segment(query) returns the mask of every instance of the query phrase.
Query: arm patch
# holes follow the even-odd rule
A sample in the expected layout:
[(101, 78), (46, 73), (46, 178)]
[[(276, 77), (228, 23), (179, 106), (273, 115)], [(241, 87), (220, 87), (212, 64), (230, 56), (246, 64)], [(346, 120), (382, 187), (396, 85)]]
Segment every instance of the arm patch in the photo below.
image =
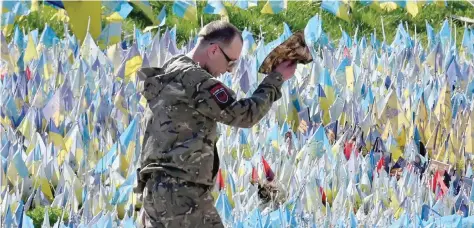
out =
[(211, 96), (221, 109), (225, 109), (226, 108), (234, 102), (234, 99), (227, 90), (221, 83), (217, 83), (209, 89)]

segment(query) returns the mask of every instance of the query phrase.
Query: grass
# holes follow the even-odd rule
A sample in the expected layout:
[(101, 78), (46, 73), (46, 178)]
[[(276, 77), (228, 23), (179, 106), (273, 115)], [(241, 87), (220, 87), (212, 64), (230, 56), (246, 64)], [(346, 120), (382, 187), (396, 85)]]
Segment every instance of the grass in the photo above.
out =
[[(463, 16), (474, 19), (474, 7), (465, 1), (448, 1), (447, 7), (440, 7), (433, 4), (427, 4), (422, 7), (420, 13), (415, 17), (410, 16), (405, 9), (399, 8), (391, 12), (379, 11), (369, 6), (365, 6), (358, 2), (353, 2), (352, 20), (347, 22), (321, 9), (320, 2), (298, 1), (289, 1), (287, 10), (275, 15), (261, 14), (260, 11), (266, 2), (260, 1), (257, 6), (244, 10), (234, 6), (226, 5), (230, 20), (234, 24), (241, 29), (248, 28), (256, 36), (263, 34), (267, 42), (276, 38), (283, 30), (283, 22), (287, 23), (293, 31), (303, 30), (310, 18), (317, 14), (322, 16), (324, 30), (333, 40), (341, 37), (342, 29), (352, 36), (358, 27), (358, 37), (365, 36), (369, 37), (372, 32), (376, 31), (377, 39), (383, 40), (382, 23), (383, 18), (386, 41), (391, 43), (395, 35), (398, 24), (403, 21), (408, 27), (410, 34), (414, 36), (416, 26), (417, 36), (425, 45), (427, 41), (425, 21), (429, 22), (438, 32), (444, 20), (452, 15)], [(166, 27), (177, 26), (177, 40), (179, 44), (184, 43), (201, 25), (201, 17), (203, 24), (219, 19), (219, 15), (198, 14), (198, 21), (187, 21), (176, 16), (172, 12), (173, 1), (149, 1), (156, 16), (164, 5), (166, 6), (167, 16)], [(58, 36), (62, 36), (64, 29), (63, 23), (51, 18), (57, 10), (47, 5), (42, 5), (39, 12), (34, 12), (16, 22), (27, 31), (37, 28), (41, 31), (46, 23), (55, 30)], [(152, 24), (139, 9), (135, 7), (122, 26), (125, 34), (131, 34), (134, 27), (142, 29)], [(451, 20), (452, 26), (456, 28), (457, 44), (459, 46), (463, 36), (464, 24), (456, 20)], [(198, 1), (198, 12), (202, 12), (207, 2)], [(6, 39), (11, 39), (11, 35)]]
[[(44, 207), (37, 207), (32, 210), (27, 211), (26, 213), (33, 221), (34, 228), (35, 227), (41, 227), (43, 223), (44, 219), (45, 209)], [(49, 221), (51, 226), (53, 226), (61, 217), (63, 212), (62, 208), (48, 208)], [(69, 216), (67, 212), (65, 212), (64, 215), (63, 221), (67, 221)]]
[[(359, 36), (368, 36), (375, 31), (378, 39), (383, 41), (382, 22), (382, 17), (384, 23), (385, 37), (390, 44), (395, 36), (397, 26), (401, 21), (406, 22), (411, 35), (415, 35), (415, 26), (417, 31), (417, 38), (421, 39), (424, 44), (427, 42), (425, 21), (429, 23), (438, 31), (441, 27), (444, 20), (452, 15), (462, 16), (474, 18), (474, 7), (464, 1), (448, 1), (447, 7), (440, 7), (433, 4), (428, 4), (423, 6), (420, 13), (415, 17), (410, 16), (405, 9), (399, 8), (391, 12), (379, 11), (369, 6), (365, 6), (358, 2), (353, 3), (352, 18), (351, 22), (347, 22), (325, 11), (320, 8), (320, 2), (298, 1), (292, 1), (288, 2), (288, 10), (275, 15), (261, 14), (260, 11), (266, 2), (260, 1), (258, 6), (250, 8), (246, 10), (231, 6), (226, 6), (229, 16), (231, 22), (241, 29), (246, 27), (253, 32), (254, 35), (258, 36), (262, 30), (266, 41), (270, 41), (277, 38), (279, 34), (283, 32), (283, 22), (287, 23), (293, 31), (304, 30), (307, 22), (310, 18), (317, 14), (322, 16), (323, 24), (323, 28), (329, 35), (333, 39), (339, 39), (342, 33), (341, 28), (353, 36), (357, 27)], [(159, 2), (155, 1), (150, 3), (157, 15), (163, 6), (165, 6), (168, 14), (166, 25), (170, 27), (177, 25), (177, 38), (179, 43), (185, 42), (195, 29), (200, 27), (200, 23), (189, 21), (179, 18), (172, 13), (172, 6), (173, 2)], [(134, 10), (125, 23), (124, 29), (132, 31), (134, 23), (139, 28), (143, 28), (151, 24), (142, 14), (139, 10)], [(453, 20), (453, 25), (456, 29), (457, 45), (460, 45), (464, 29), (464, 25), (462, 22)], [(207, 15), (202, 15), (203, 25), (213, 20), (219, 19), (218, 15)], [(207, 3), (206, 2), (198, 2), (198, 12), (201, 12)], [(199, 22), (201, 19), (199, 15)]]

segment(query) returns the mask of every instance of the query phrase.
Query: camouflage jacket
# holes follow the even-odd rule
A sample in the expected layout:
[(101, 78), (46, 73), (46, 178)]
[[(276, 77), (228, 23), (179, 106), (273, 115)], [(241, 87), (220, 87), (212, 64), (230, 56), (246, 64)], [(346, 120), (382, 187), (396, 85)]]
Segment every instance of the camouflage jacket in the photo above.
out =
[(280, 73), (270, 73), (262, 82), (250, 98), (235, 100), (235, 93), (219, 81), (214, 78), (190, 58), (184, 55), (177, 55), (170, 60), (161, 68), (143, 68), (137, 73), (140, 82), (139, 90), (149, 103), (145, 113), (146, 130), (144, 136), (140, 164), (141, 168), (140, 175), (142, 179), (148, 173), (156, 171), (163, 171), (170, 175), (195, 183), (210, 186), (214, 185), (215, 176), (219, 167), (219, 160), (216, 147), (217, 135), (216, 130), (217, 122), (238, 127), (248, 128), (257, 123), (269, 110), (273, 102), (281, 97), (281, 86), (284, 81)]

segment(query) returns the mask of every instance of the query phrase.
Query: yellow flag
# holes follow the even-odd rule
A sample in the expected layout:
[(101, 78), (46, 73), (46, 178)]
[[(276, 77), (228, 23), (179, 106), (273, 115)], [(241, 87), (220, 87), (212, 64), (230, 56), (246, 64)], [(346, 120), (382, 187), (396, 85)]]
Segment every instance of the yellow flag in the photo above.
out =
[(125, 67), (125, 71), (124, 74), (125, 78), (130, 77), (134, 82), (134, 77), (131, 77), (133, 73), (134, 74), (142, 66), (143, 60), (140, 55), (137, 55), (131, 58), (132, 59), (127, 60)]
[(274, 14), (273, 9), (272, 9), (269, 1), (268, 0), (262, 9), (261, 12), (263, 14)]
[(422, 96), (418, 104), (417, 114), (417, 118), (422, 125), (419, 126), (425, 127), (425, 123), (428, 122), (428, 114), (424, 100), (424, 97)]
[(392, 133), (391, 126), (388, 122), (385, 126), (384, 130), (381, 136), (381, 137), (385, 142), (388, 138), (390, 133), (391, 134)]
[(101, 1), (63, 1), (63, 5), (67, 12), (69, 17), (69, 21), (72, 28), (72, 30), (80, 42), (84, 41), (86, 34), (88, 30), (88, 25), (90, 21), (89, 32), (96, 41), (100, 35), (101, 31)]
[(43, 193), (48, 199), (48, 200), (52, 201), (54, 199), (53, 194), (51, 190), (50, 186), (46, 178), (42, 177), (37, 177), (37, 180), (35, 188), (41, 187), (40, 188)]
[(398, 8), (398, 6), (395, 2), (391, 1), (387, 1), (389, 2), (384, 2), (379, 4), (380, 8), (388, 12), (390, 12)]
[(354, 90), (354, 85), (355, 81), (354, 77), (353, 68), (352, 66), (347, 66), (345, 70), (346, 74), (346, 85), (349, 90), (349, 91), (353, 92)]
[(31, 135), (36, 132), (36, 129), (32, 123), (29, 119), (27, 115), (22, 121), (19, 126), (18, 129), (24, 136), (25, 138), (29, 140), (31, 139)]
[(30, 62), (30, 61), (34, 59), (38, 59), (38, 54), (36, 48), (35, 48), (36, 46), (31, 35), (32, 34), (28, 34), (28, 41), (26, 49), (24, 55), (23, 59), (25, 63), (26, 64)]
[(402, 128), (397, 137), (396, 136), (396, 140), (398, 144), (400, 147), (404, 147), (406, 144), (406, 130), (405, 126), (402, 126)]
[(402, 126), (406, 126), (410, 125), (408, 120), (402, 111), (401, 112), (402, 108), (401, 105), (400, 105), (395, 91), (391, 90), (389, 94), (389, 97), (383, 112), (382, 113), (382, 117), (387, 117), (387, 118), (390, 122), (392, 130), (393, 129), (398, 129)]
[(465, 152), (467, 153), (474, 154), (474, 133), (472, 120), (473, 122), (474, 120), (471, 115), (467, 126), (465, 138)]
[(416, 1), (406, 1), (406, 9), (409, 14), (413, 17), (416, 17), (419, 12), (419, 10), (418, 5)]
[(39, 7), (39, 1), (37, 0), (32, 0), (31, 3), (30, 11), (33, 12), (38, 11)]
[(451, 105), (451, 93), (449, 89), (447, 83), (442, 89), (439, 96), (438, 101), (435, 107), (434, 112), (434, 113), (442, 124), (445, 130), (446, 129), (450, 129), (452, 116)]
[(108, 21), (109, 23), (116, 22), (120, 22), (124, 20), (125, 19), (121, 17), (119, 13), (120, 12), (115, 12), (113, 13), (109, 16), (108, 16), (105, 18), (107, 22)]

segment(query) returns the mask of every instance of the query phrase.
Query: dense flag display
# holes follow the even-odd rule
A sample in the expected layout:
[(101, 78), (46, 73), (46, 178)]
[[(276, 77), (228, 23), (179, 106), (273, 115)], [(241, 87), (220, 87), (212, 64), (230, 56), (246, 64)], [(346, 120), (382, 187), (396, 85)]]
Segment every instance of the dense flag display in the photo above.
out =
[[(474, 30), (465, 28), (460, 47), (456, 47), (453, 34), (447, 20), (438, 33), (426, 22), (428, 41), (426, 47), (401, 24), (392, 43), (377, 40), (375, 36), (362, 37), (344, 32), (340, 39), (330, 40), (322, 28), (322, 19), (317, 15), (309, 20), (303, 34), (313, 59), (309, 65), (299, 65), (295, 77), (283, 84), (283, 96), (257, 125), (248, 129), (219, 125), (218, 151), (221, 162), (213, 192), (216, 208), (227, 227), (266, 227), (373, 226), (382, 227), (421, 226), (474, 226), (474, 190), (472, 178), (472, 155), (474, 151), (474, 103)], [(47, 25), (41, 34), (36, 30), (26, 32), (7, 25), (0, 35), (0, 223), (7, 226), (33, 227), (33, 220), (25, 213), (37, 207), (46, 207), (43, 227), (135, 227), (141, 224), (140, 199), (134, 192), (145, 124), (142, 119), (148, 103), (138, 92), (141, 86), (135, 72), (142, 66), (160, 67), (174, 55), (188, 52), (194, 47), (196, 36), (180, 47), (176, 42), (176, 28), (159, 30), (155, 33), (135, 29), (131, 40), (121, 41), (121, 22), (131, 11), (129, 2), (111, 6), (106, 19), (111, 22), (97, 34), (91, 22), (89, 29), (78, 27), (61, 39)], [(269, 52), (292, 35), (289, 25), (284, 24), (284, 31), (276, 40), (266, 43), (247, 30), (243, 30), (244, 50), (234, 73), (222, 75), (219, 80), (237, 92), (237, 98), (248, 97), (266, 75), (257, 72)], [(172, 11), (190, 20), (197, 20), (195, 1), (176, 1)], [(51, 225), (48, 218), (48, 208), (61, 208), (69, 217)], [(349, 19), (343, 4), (324, 1), (325, 9)], [(224, 14), (222, 3), (217, 0), (206, 7), (206, 13)], [(284, 9), (284, 1), (267, 1), (268, 14)], [(161, 26), (167, 15), (163, 9), (159, 16), (153, 16), (154, 24)], [(69, 10), (68, 1), (51, 1), (57, 7)], [(13, 14), (26, 11), (19, 6), (4, 18), (8, 24)], [(254, 1), (237, 3), (242, 8), (249, 7)], [(149, 3), (141, 0), (140, 7), (148, 11)], [(14, 33), (9, 43), (4, 35)], [(415, 12), (414, 7), (407, 4), (402, 6)], [(261, 186), (268, 186), (267, 191), (261, 191)]]

